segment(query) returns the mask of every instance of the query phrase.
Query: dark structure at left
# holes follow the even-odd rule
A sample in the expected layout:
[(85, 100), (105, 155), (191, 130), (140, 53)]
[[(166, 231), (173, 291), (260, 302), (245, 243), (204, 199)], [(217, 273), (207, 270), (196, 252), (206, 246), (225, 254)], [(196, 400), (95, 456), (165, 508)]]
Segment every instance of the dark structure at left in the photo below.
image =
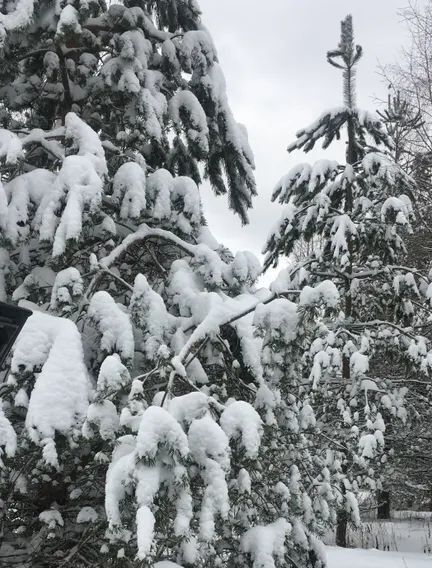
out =
[(31, 311), (26, 309), (0, 302), (0, 370), (1, 370), (10, 351), (15, 341), (28, 318), (32, 315)]

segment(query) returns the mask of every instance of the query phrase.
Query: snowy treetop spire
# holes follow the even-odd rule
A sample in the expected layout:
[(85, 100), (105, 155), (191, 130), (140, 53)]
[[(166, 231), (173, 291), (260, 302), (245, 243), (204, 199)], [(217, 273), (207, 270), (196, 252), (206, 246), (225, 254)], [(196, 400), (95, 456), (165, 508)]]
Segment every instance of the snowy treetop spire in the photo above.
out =
[(364, 156), (364, 148), (372, 145), (389, 147), (391, 144), (388, 136), (384, 129), (379, 115), (358, 109), (356, 105), (356, 91), (355, 86), (356, 66), (362, 55), (362, 47), (355, 44), (354, 39), (352, 16), (348, 15), (341, 23), (341, 37), (338, 48), (327, 53), (327, 59), (330, 64), (343, 71), (343, 96), (344, 102), (343, 106), (329, 109), (322, 113), (320, 117), (307, 127), (302, 129), (296, 133), (296, 140), (287, 147), (289, 152), (298, 149), (302, 149), (306, 152), (312, 150), (318, 140), (323, 140), (322, 147), (327, 149), (334, 140), (340, 139), (342, 128), (347, 127), (348, 140), (347, 149), (347, 162), (352, 165)]
[(328, 62), (335, 67), (343, 70), (344, 84), (344, 101), (346, 106), (351, 109), (355, 108), (355, 67), (362, 55), (362, 46), (355, 45), (352, 16), (348, 15), (341, 23), (341, 39), (337, 50), (329, 51), (327, 55)]

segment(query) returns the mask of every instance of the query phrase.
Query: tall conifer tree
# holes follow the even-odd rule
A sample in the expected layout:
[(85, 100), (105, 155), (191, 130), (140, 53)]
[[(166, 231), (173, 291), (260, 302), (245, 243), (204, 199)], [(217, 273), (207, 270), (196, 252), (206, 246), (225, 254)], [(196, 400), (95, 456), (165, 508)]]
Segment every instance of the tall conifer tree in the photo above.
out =
[(328, 62), (342, 72), (344, 105), (325, 112), (310, 126), (298, 132), (296, 141), (289, 146), (289, 151), (299, 150), (310, 151), (320, 139), (324, 149), (343, 136), (346, 144), (345, 163), (323, 159), (313, 165), (299, 164), (277, 184), (273, 197), (284, 205), (282, 218), (269, 237), (265, 248), (267, 266), (277, 263), (282, 255), (289, 256), (299, 239), (314, 240), (319, 246), (298, 265), (296, 282), (285, 281), (284, 287), (302, 288), (306, 285), (316, 285), (328, 278), (337, 286), (341, 300), (340, 314), (323, 313), (322, 335), (312, 343), (303, 373), (314, 392), (314, 403), (324, 447), (328, 446), (340, 472), (340, 491), (343, 498), (339, 509), (337, 544), (346, 546), (346, 529), (349, 518), (358, 518), (353, 495), (361, 488), (374, 489), (380, 486), (378, 463), (386, 459), (385, 424), (392, 418), (405, 420), (404, 397), (407, 390), (390, 374), (381, 374), (374, 365), (385, 353), (409, 368), (413, 366), (429, 381), (431, 366), (430, 342), (421, 333), (429, 305), (432, 287), (428, 277), (409, 265), (403, 238), (410, 231), (413, 214), (411, 199), (414, 182), (393, 159), (390, 150), (392, 144), (377, 115), (357, 109), (355, 82), (356, 68), (363, 50), (354, 43), (352, 20), (349, 15), (342, 23), (341, 38), (338, 48), (328, 53)]
[(1, 75), (0, 299), (23, 303), (34, 310), (14, 350), (10, 371), (1, 386), (0, 434), (1, 458), (0, 478), (2, 539), (0, 566), (41, 567), (130, 566), (321, 567), (324, 561), (317, 537), (334, 517), (331, 472), (311, 443), (316, 423), (307, 398), (295, 378), (304, 330), (320, 327), (313, 317), (303, 317), (316, 309), (305, 299), (300, 309), (288, 299), (254, 286), (262, 268), (252, 253), (240, 252), (235, 257), (212, 237), (205, 225), (198, 186), (201, 165), (218, 193), (229, 193), (231, 207), (245, 220), (255, 188), (252, 172), (253, 161), (245, 132), (232, 118), (213, 42), (201, 24), (195, 0), (140, 0), (106, 4), (103, 0), (44, 2), (21, 0), (4, 4), (0, 17)]

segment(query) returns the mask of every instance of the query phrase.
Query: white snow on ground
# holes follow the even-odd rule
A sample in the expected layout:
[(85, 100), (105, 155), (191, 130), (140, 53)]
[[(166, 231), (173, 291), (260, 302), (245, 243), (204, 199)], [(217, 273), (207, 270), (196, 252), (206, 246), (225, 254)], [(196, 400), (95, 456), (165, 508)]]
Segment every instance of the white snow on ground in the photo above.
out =
[(333, 547), (327, 547), (328, 568), (424, 568), (432, 566), (432, 556), (418, 553), (386, 552), (375, 550), (351, 549), (345, 549)]
[[(407, 553), (416, 553), (432, 555), (432, 513), (407, 511), (392, 511), (392, 520), (380, 520), (374, 519), (364, 520), (358, 528), (350, 526), (348, 532), (349, 547), (361, 549), (374, 549)], [(326, 545), (335, 546), (334, 532), (328, 534), (324, 540)]]
[[(393, 511), (391, 521), (373, 519), (362, 522), (359, 528), (350, 527), (348, 534), (350, 545), (357, 548), (344, 549), (333, 546), (326, 546), (328, 562), (328, 568), (421, 568), (432, 567), (432, 513), (422, 513), (410, 511)], [(334, 534), (330, 534), (325, 540), (329, 545), (334, 544)]]

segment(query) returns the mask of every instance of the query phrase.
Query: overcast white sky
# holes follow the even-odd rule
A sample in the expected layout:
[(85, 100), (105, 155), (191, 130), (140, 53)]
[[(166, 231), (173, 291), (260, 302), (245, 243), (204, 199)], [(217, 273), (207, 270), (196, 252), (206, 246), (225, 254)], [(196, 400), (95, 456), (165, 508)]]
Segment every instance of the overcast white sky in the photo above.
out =
[(363, 46), (364, 54), (358, 68), (358, 102), (360, 107), (375, 110), (377, 98), (386, 98), (386, 88), (377, 72), (378, 64), (395, 62), (407, 38), (404, 25), (398, 10), (406, 5), (406, 0), (200, 0), (204, 23), (212, 34), (227, 81), (229, 99), (237, 121), (246, 125), (256, 161), (256, 176), (259, 195), (250, 216), (250, 225), (242, 228), (237, 218), (228, 210), (226, 199), (212, 197), (210, 190), (202, 192), (209, 225), (216, 238), (234, 250), (251, 250), (258, 255), (270, 229), (280, 215), (280, 206), (271, 204), (270, 197), (274, 185), (296, 162), (316, 159), (324, 153), (320, 148), (307, 156), (299, 152), (288, 156), (286, 148), (298, 129), (312, 122), (324, 109), (341, 105), (341, 74), (326, 62), (326, 52), (337, 47), (340, 33), (340, 21), (350, 12), (353, 16), (357, 43)]

